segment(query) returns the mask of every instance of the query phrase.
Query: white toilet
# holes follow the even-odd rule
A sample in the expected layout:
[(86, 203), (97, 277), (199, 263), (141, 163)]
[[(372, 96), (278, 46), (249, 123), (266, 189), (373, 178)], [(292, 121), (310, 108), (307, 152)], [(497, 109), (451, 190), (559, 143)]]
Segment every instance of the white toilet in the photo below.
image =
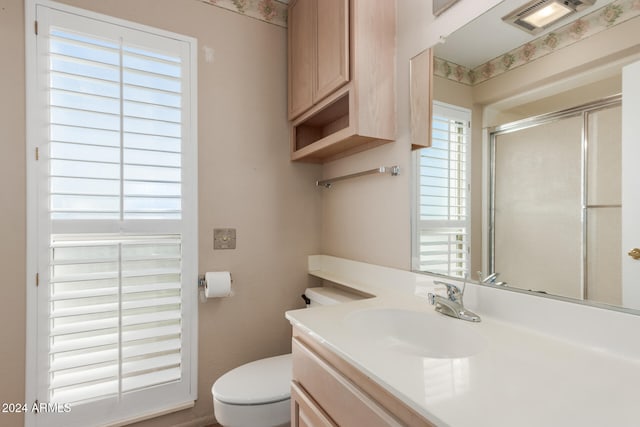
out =
[[(212, 389), (214, 412), (217, 422), (224, 427), (284, 427), (290, 425), (290, 390), (292, 375), (291, 353), (254, 361), (238, 367), (224, 374), (213, 384)], [(310, 307), (321, 305), (330, 305), (362, 298), (361, 296), (336, 288), (326, 287), (306, 289), (305, 296)]]

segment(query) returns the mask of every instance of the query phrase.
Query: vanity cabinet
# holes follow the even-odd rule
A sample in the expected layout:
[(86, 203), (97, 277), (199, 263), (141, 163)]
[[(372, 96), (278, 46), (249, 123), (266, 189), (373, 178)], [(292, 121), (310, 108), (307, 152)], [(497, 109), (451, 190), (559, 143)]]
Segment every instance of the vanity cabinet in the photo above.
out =
[(395, 62), (396, 6), (395, 0), (294, 0), (289, 5), (288, 22), (288, 114), (290, 122), (291, 160), (323, 162), (395, 140)]
[(341, 426), (396, 427), (406, 426), (413, 427), (430, 427), (434, 426), (398, 399), (347, 362), (315, 340), (303, 334), (294, 327), (292, 347), (293, 361), (292, 404), (292, 426), (308, 427)]

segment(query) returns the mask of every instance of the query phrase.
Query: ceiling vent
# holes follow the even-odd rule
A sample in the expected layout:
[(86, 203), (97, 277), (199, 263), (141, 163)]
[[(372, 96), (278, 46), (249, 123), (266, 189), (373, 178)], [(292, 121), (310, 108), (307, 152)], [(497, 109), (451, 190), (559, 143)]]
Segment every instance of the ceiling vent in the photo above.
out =
[(530, 34), (537, 34), (567, 16), (585, 9), (595, 4), (596, 0), (534, 0), (518, 8), (502, 18), (502, 20)]

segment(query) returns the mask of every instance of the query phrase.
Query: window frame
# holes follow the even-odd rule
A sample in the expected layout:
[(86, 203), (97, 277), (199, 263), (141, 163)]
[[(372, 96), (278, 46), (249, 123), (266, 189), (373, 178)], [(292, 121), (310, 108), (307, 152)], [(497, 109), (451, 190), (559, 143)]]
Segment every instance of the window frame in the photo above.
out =
[[(183, 90), (183, 111), (182, 142), (182, 221), (181, 231), (183, 243), (182, 266), (182, 306), (184, 359), (188, 366), (183, 366), (183, 378), (187, 392), (179, 401), (154, 405), (153, 393), (143, 400), (149, 403), (139, 410), (129, 405), (130, 414), (120, 414), (110, 420), (100, 420), (101, 424), (112, 423), (121, 425), (192, 407), (197, 398), (198, 314), (197, 280), (198, 276), (198, 264), (197, 153), (197, 40), (194, 38), (47, 0), (25, 0), (26, 139), (27, 220), (26, 279), (26, 348), (25, 403), (30, 409), (35, 402), (46, 403), (47, 398), (39, 395), (39, 383), (41, 376), (49, 374), (39, 372), (38, 338), (39, 322), (47, 321), (47, 316), (38, 315), (38, 309), (43, 299), (48, 299), (48, 289), (38, 286), (38, 281), (43, 282), (42, 264), (50, 259), (47, 245), (43, 245), (44, 235), (49, 236), (52, 232), (49, 222), (42, 213), (44, 204), (48, 210), (48, 200), (42, 201), (42, 189), (48, 185), (48, 165), (46, 156), (38, 150), (41, 141), (48, 140), (47, 126), (49, 113), (41, 91), (43, 87), (43, 61), (38, 61), (38, 38), (43, 35), (36, 35), (38, 15), (37, 10), (41, 7), (100, 21), (134, 30), (183, 42), (185, 47), (184, 57), (189, 66), (184, 80), (189, 86)], [(123, 221), (117, 230), (105, 221), (84, 221), (85, 228), (100, 232), (139, 233), (160, 231), (155, 224), (142, 220)], [(43, 425), (47, 420), (28, 410), (25, 414), (25, 426)], [(56, 227), (55, 233), (65, 232), (64, 227)], [(77, 232), (79, 228), (75, 226), (68, 231)]]

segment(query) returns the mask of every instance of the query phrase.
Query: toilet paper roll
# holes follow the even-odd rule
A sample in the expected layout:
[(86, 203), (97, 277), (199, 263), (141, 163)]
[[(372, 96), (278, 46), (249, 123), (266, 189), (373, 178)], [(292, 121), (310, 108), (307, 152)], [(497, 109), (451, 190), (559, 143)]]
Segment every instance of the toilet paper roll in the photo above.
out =
[(224, 272), (205, 272), (205, 288), (204, 292), (206, 298), (227, 297), (232, 295), (231, 284), (231, 276), (230, 272), (222, 271)]

